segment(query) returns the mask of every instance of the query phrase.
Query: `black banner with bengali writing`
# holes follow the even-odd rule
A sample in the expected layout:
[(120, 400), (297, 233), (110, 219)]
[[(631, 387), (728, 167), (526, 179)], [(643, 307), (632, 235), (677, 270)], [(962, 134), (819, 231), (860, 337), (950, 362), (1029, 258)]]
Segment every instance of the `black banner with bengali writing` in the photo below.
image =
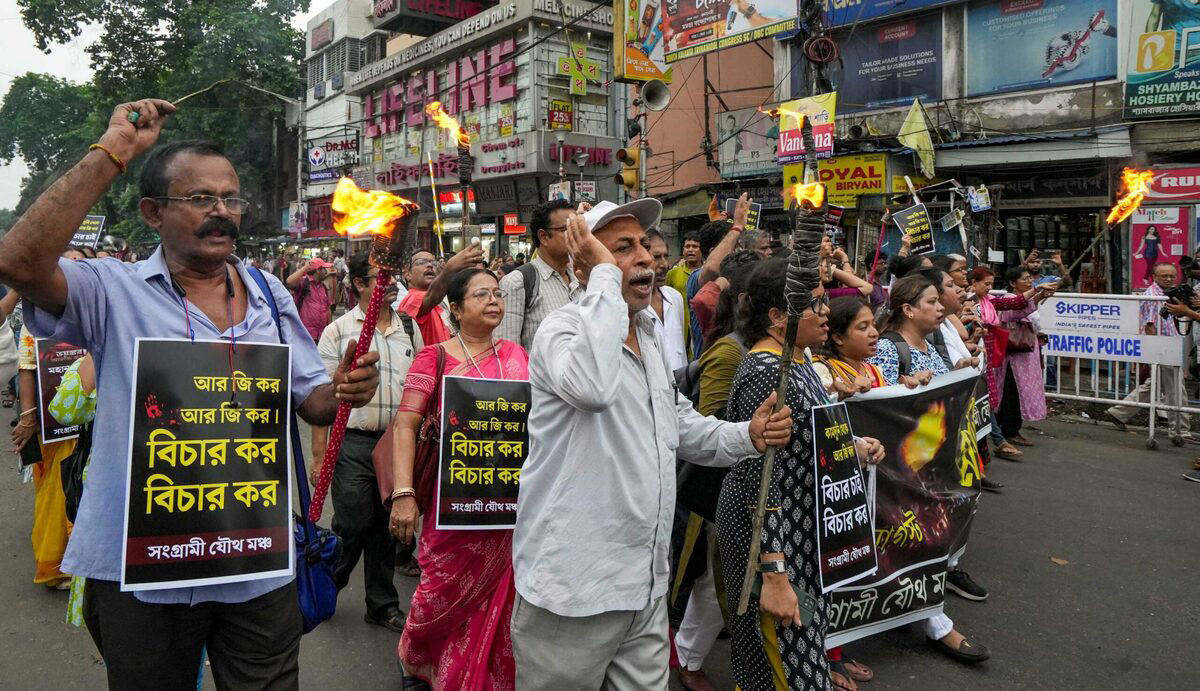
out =
[(903, 234), (907, 234), (911, 240), (910, 252), (915, 255), (930, 253), (935, 250), (930, 216), (924, 204), (918, 203), (911, 207), (892, 214), (893, 220)]
[(519, 475), (528, 452), (527, 424), (531, 394), (529, 382), (447, 376), (443, 380), (443, 391), (438, 496), (437, 527), (441, 529), (503, 529), (515, 527)]
[(847, 409), (844, 403), (812, 408), (815, 477), (817, 482), (816, 521), (818, 528), (818, 547), (822, 593), (874, 573), (877, 569), (872, 523), (864, 478), (860, 468)]
[(244, 581), (291, 574), (293, 566), (291, 524), (291, 462), (289, 442), (290, 352), (288, 345), (237, 343), (235, 350), (228, 341), (138, 340), (135, 356), (122, 580), (122, 590), (143, 590)]
[(888, 455), (874, 472), (875, 540), (879, 569), (875, 576), (835, 590), (830, 599), (831, 628), (825, 643), (829, 648), (939, 613), (943, 605), (947, 558), (964, 547), (978, 500), (981, 471), (974, 411), (978, 371), (967, 369), (936, 377), (930, 385), (911, 390), (901, 386), (884, 387), (846, 401), (854, 433), (880, 439)]
[(50, 443), (75, 438), (80, 434), (81, 425), (64, 425), (55, 420), (48, 410), (65, 373), (74, 362), (88, 354), (85, 349), (63, 342), (51, 339), (36, 339), (35, 344), (37, 367), (37, 388), (41, 438), (43, 443)]

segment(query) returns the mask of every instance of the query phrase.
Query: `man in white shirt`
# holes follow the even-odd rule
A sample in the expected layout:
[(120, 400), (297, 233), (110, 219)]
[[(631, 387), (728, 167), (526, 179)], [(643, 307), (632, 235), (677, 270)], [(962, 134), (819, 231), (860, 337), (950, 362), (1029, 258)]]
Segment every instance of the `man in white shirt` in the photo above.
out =
[(667, 284), (667, 275), (670, 268), (670, 255), (665, 239), (658, 230), (651, 229), (646, 232), (655, 272), (655, 285), (651, 303), (646, 312), (654, 321), (656, 335), (663, 344), (669, 371), (674, 372), (688, 364), (686, 348), (684, 325), (685, 314), (683, 296), (674, 288)]
[(530, 360), (532, 403), (528, 425), (531, 448), (522, 473), (513, 548), (516, 599), (511, 628), (518, 687), (523, 690), (599, 689), (608, 688), (666, 691), (668, 676), (668, 626), (665, 599), (669, 581), (668, 550), (675, 499), (676, 456), (706, 465), (723, 466), (763, 453), (768, 445), (786, 445), (792, 427), (789, 408), (773, 415), (774, 393), (747, 423), (730, 423), (700, 416), (675, 389), (650, 317), (643, 312), (651, 303), (654, 275), (644, 229), (658, 224), (662, 204), (654, 199), (640, 199), (621, 206), (603, 201), (582, 217), (571, 215), (567, 221), (567, 239), (577, 277), (588, 286), (581, 301), (563, 306), (544, 320), (536, 334)]

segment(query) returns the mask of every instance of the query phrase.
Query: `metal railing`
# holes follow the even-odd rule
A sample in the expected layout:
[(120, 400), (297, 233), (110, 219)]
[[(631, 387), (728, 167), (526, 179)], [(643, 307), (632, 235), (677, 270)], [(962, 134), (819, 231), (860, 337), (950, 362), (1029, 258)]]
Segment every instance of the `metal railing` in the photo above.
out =
[[(1174, 405), (1159, 400), (1162, 365), (1074, 356), (1047, 355), (1043, 352), (1043, 381), (1048, 399), (1116, 405), (1148, 409), (1149, 413), (1147, 448), (1154, 449), (1157, 445), (1156, 435), (1159, 412), (1187, 414), (1200, 414), (1200, 402), (1188, 398), (1184, 384), (1188, 363), (1187, 357), (1192, 343), (1192, 334), (1179, 335), (1181, 351), (1179, 373), (1173, 380), (1179, 390), (1175, 398), (1181, 405)], [(1166, 297), (1131, 295), (1059, 293), (1057, 297), (1069, 298), (1073, 297), (1138, 302), (1166, 302)], [(1148, 400), (1125, 401), (1126, 397), (1141, 386), (1138, 369), (1141, 365), (1149, 367), (1149, 383)], [(1180, 415), (1176, 415), (1168, 434), (1173, 444), (1182, 445), (1184, 441), (1180, 427)]]

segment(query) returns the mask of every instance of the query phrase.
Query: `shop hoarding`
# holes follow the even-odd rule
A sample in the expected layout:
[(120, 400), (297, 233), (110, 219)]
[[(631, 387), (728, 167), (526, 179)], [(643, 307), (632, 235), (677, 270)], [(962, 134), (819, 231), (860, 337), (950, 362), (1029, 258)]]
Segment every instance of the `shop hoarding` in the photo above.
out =
[(826, 158), (832, 156), (835, 118), (837, 109), (838, 93), (832, 92), (786, 102), (780, 107), (779, 134), (777, 156), (779, 163), (792, 163), (802, 161), (806, 154), (803, 142), (801, 122), (797, 114), (809, 118), (817, 157)]
[(777, 172), (778, 168), (776, 160), (779, 132), (779, 121), (761, 112), (756, 108), (746, 108), (720, 113), (715, 116), (721, 176), (725, 178), (750, 176)]
[(308, 167), (307, 180), (309, 184), (334, 182), (346, 172), (348, 168), (358, 165), (359, 159), (359, 135), (355, 130), (307, 140), (307, 159)]
[(1200, 7), (1190, 2), (1153, 2), (1143, 0), (1131, 3), (1131, 31), (1136, 32), (1130, 41), (1130, 49), (1126, 61), (1124, 117), (1128, 119), (1141, 119), (1184, 116), (1200, 112), (1200, 81), (1195, 74), (1200, 62)]
[(613, 58), (614, 80), (624, 82), (638, 82), (656, 79), (671, 83), (671, 69), (664, 57), (662, 0), (615, 0), (613, 7)]
[(1116, 30), (1117, 0), (1074, 0), (1070, 2), (1046, 2), (1042, 0), (1000, 0), (971, 6), (967, 9), (967, 88), (969, 96), (987, 95), (1000, 92), (1044, 88), (1061, 85), (1110, 79), (1117, 75), (1118, 43)]
[(833, 28), (858, 24), (888, 16), (952, 3), (959, 0), (823, 0), (824, 26)]
[(1130, 266), (1129, 285), (1133, 292), (1144, 292), (1153, 280), (1153, 267), (1158, 264), (1167, 263), (1175, 266), (1178, 274), (1179, 259), (1189, 252), (1188, 244), (1190, 221), (1190, 208), (1185, 206), (1141, 206), (1130, 217)]
[[(842, 113), (912, 104), (916, 97), (928, 102), (940, 99), (942, 94), (942, 17), (940, 12), (905, 19), (900, 21), (858, 29), (838, 38), (844, 67), (838, 88)], [(799, 88), (802, 77), (798, 69), (792, 73), (793, 90)]]
[(694, 56), (751, 42), (797, 29), (797, 4), (795, 0), (760, 0), (754, 3), (714, 3), (709, 0), (666, 0), (663, 6), (664, 17), (662, 29), (665, 46), (664, 57), (667, 64)]

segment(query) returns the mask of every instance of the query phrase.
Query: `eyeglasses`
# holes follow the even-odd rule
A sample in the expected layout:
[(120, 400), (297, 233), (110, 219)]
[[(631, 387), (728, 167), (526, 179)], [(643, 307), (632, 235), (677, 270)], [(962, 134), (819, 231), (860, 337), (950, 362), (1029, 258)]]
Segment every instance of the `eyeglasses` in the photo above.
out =
[(557, 226), (547, 227), (542, 229), (549, 234), (551, 234), (556, 231), (565, 231), (567, 228), (566, 224), (561, 226)]
[(171, 196), (158, 197), (155, 199), (185, 202), (193, 209), (206, 212), (212, 210), (219, 202), (223, 203), (226, 209), (231, 213), (240, 214), (250, 208), (250, 202), (246, 199), (235, 197), (218, 197), (213, 195), (197, 194), (185, 197)]
[(411, 266), (415, 267), (427, 265), (436, 263), (436, 260), (431, 258), (420, 258), (416, 259), (411, 259)]
[(812, 299), (808, 304), (805, 309), (811, 309), (815, 315), (820, 316), (828, 312), (829, 306), (829, 295), (826, 293), (818, 297)]
[(500, 289), (491, 290), (485, 289), (480, 289), (470, 294), (470, 297), (480, 302), (488, 302), (490, 298), (494, 297), (497, 301), (503, 301), (507, 295), (507, 291)]

